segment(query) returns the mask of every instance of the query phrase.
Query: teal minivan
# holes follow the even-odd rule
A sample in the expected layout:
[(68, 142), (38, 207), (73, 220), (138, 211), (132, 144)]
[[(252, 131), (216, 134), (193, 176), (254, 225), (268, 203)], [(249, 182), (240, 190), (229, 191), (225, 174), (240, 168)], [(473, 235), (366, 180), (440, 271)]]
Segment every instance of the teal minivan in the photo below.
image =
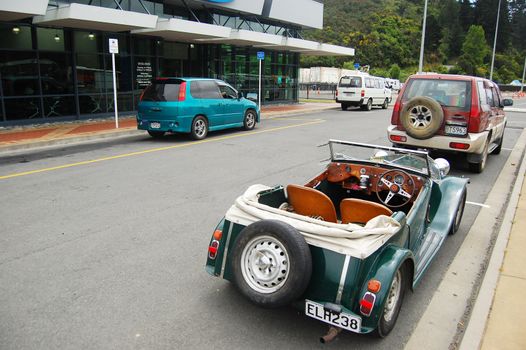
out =
[(260, 113), (257, 104), (244, 98), (242, 94), (223, 81), (214, 79), (202, 78), (156, 78), (142, 93), (138, 107), (137, 119), (138, 129), (147, 131), (154, 138), (162, 137), (166, 133), (189, 133), (193, 139), (199, 140), (205, 138), (209, 131), (213, 131), (239, 127), (250, 131), (260, 120)]

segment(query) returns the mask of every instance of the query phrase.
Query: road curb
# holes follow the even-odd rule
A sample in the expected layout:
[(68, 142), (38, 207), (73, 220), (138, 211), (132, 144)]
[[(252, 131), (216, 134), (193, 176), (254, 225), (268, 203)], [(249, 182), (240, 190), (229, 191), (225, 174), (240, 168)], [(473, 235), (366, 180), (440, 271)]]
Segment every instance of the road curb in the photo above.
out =
[(35, 141), (4, 146), (0, 146), (0, 154), (16, 151), (31, 150), (35, 150), (40, 148), (56, 146), (64, 146), (76, 143), (93, 141), (114, 139), (129, 136), (137, 136), (144, 133), (140, 130), (132, 129), (134, 130), (118, 131), (113, 131), (101, 133), (96, 133), (84, 135), (73, 136), (64, 138)]
[[(485, 202), (492, 205), (482, 207), (455, 257), (439, 285), (423, 315), (417, 325), (405, 347), (406, 350), (421, 349), (424, 343), (426, 350), (456, 349), (465, 329), (465, 323), (469, 319), (471, 311), (479, 293), (479, 286), (485, 273), (487, 264), (492, 250), (492, 242), (497, 238), (502, 225), (498, 225), (499, 219), (508, 208), (509, 194), (517, 185), (517, 172), (522, 164), (524, 152), (526, 145), (526, 129), (522, 133), (496, 181)], [(432, 333), (433, 340), (429, 341)]]
[[(484, 278), (480, 286), (478, 295), (471, 314), (467, 328), (460, 344), (459, 350), (466, 350), (479, 349), (481, 344), (498, 283), (501, 269), (504, 260), (505, 254), (522, 188), (526, 170), (526, 157), (523, 156), (520, 168), (508, 204), (491, 256)], [(521, 135), (521, 139), (525, 135), (526, 130)]]

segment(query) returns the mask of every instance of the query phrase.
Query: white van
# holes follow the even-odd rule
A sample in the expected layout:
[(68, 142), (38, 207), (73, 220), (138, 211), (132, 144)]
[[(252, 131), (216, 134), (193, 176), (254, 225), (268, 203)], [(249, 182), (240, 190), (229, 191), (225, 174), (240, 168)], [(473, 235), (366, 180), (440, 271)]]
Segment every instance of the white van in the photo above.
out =
[(336, 93), (336, 103), (340, 103), (342, 110), (346, 110), (350, 106), (359, 107), (364, 110), (370, 111), (373, 106), (379, 106), (386, 110), (391, 99), (391, 93), (390, 89), (386, 89), (385, 78), (372, 76), (366, 73), (356, 72), (355, 74), (347, 75), (340, 78)]
[(386, 78), (386, 81), (388, 85), (391, 89), (393, 91), (399, 92), (401, 88), (401, 85), (400, 80), (396, 79)]

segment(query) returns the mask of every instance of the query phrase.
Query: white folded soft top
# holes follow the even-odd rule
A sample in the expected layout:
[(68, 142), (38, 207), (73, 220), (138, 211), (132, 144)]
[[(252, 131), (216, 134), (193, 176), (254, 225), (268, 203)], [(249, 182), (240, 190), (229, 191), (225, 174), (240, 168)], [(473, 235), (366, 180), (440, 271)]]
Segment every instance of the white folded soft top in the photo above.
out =
[(258, 202), (258, 194), (272, 188), (264, 185), (257, 184), (249, 187), (244, 194), (237, 198), (235, 202), (227, 212), (225, 218), (230, 221), (245, 226), (257, 221), (265, 219), (279, 220), (287, 223), (296, 228), (304, 237), (308, 244), (358, 258), (363, 259), (375, 252), (393, 235), (400, 229), (400, 223), (391, 217), (383, 215), (378, 216), (367, 222), (365, 226), (350, 223), (342, 224), (327, 222), (272, 207)]

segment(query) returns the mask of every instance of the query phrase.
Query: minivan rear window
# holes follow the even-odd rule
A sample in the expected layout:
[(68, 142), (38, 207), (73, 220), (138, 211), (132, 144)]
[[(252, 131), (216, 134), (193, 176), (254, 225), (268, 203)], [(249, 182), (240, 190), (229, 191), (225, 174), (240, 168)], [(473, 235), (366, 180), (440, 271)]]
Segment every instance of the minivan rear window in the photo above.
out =
[(471, 106), (471, 82), (469, 81), (439, 79), (410, 79), (408, 83), (402, 99), (403, 101), (407, 101), (416, 96), (425, 96), (430, 97), (439, 102), (442, 106), (459, 108), (465, 110), (469, 110)]
[(155, 81), (145, 89), (144, 93), (142, 97), (142, 101), (178, 101), (179, 92), (181, 80), (170, 80), (165, 82), (163, 81)]
[(362, 85), (362, 78), (360, 77), (353, 77), (345, 76), (341, 78), (339, 84), (340, 87), (361, 87)]

